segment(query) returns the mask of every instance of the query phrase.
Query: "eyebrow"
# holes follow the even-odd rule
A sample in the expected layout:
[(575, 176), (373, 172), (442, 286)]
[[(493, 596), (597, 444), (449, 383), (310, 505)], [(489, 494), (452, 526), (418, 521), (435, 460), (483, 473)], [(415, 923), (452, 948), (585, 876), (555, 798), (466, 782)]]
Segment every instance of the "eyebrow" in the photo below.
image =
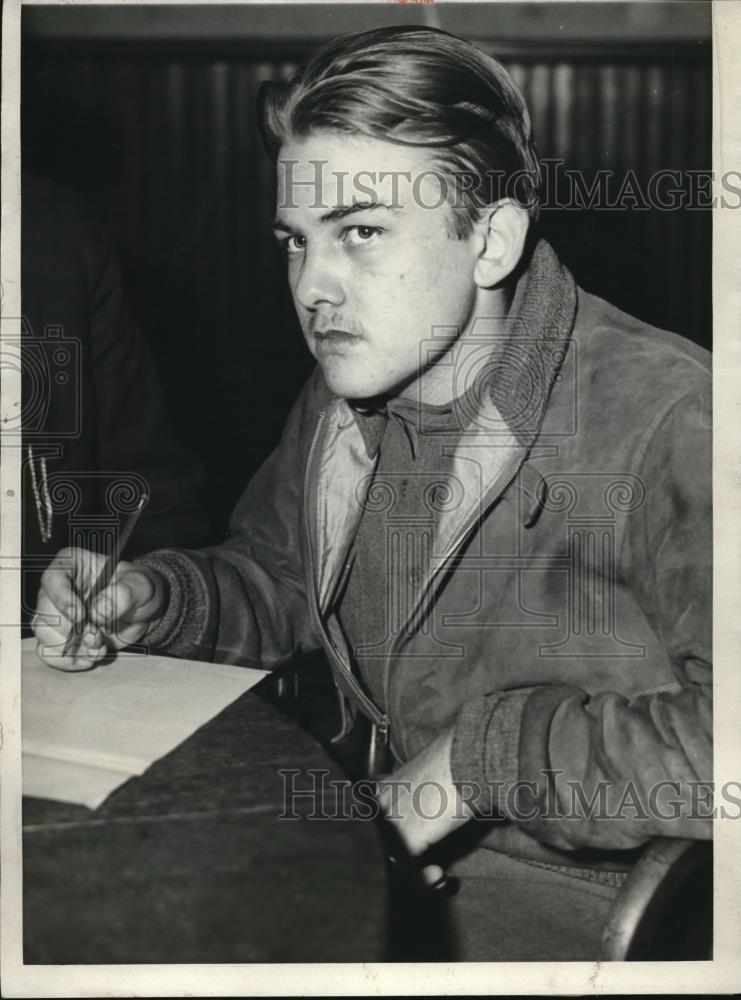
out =
[[(397, 212), (400, 210), (398, 206), (376, 201), (368, 201), (346, 206), (340, 206), (323, 213), (318, 220), (322, 223), (326, 223), (340, 220), (350, 215), (360, 212), (369, 211), (375, 209), (384, 209), (391, 212)], [(272, 224), (273, 228), (287, 232), (292, 232), (292, 228), (278, 218), (275, 218)]]

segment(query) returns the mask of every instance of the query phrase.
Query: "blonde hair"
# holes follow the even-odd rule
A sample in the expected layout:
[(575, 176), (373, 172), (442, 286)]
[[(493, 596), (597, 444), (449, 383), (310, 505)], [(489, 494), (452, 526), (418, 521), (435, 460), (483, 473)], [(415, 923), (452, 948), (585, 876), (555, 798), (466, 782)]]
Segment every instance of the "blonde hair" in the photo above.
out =
[(437, 29), (414, 27), (387, 27), (344, 36), (326, 43), (288, 83), (263, 83), (258, 99), (258, 112), (263, 139), (273, 160), (288, 137), (303, 137), (315, 131), (361, 134), (391, 142), (433, 149), (435, 160), (447, 179), (455, 181), (455, 235), (465, 236), (484, 208), (505, 196), (526, 207), (532, 219), (538, 218), (541, 175), (529, 115), (523, 96), (504, 67), (497, 60), (458, 37)]

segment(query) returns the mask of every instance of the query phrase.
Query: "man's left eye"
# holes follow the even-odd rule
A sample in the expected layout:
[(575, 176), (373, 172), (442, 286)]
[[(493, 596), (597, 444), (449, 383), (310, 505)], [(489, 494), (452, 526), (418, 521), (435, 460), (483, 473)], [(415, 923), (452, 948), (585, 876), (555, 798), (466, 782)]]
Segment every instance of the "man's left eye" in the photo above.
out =
[(351, 226), (345, 231), (344, 240), (352, 245), (356, 245), (369, 242), (375, 237), (382, 233), (383, 229), (379, 227), (365, 225)]

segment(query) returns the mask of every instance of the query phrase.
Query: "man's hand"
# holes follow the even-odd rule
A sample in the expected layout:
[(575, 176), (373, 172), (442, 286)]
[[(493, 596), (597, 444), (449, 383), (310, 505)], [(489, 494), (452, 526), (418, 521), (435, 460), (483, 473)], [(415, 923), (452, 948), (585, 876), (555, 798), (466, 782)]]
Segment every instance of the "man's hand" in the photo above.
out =
[(120, 649), (137, 642), (165, 610), (167, 601), (166, 585), (155, 574), (126, 562), (119, 562), (110, 584), (97, 596), (90, 609), (89, 622), (76, 651), (69, 655), (64, 654), (65, 645), (75, 625), (86, 618), (82, 596), (89, 592), (102, 569), (106, 557), (83, 549), (68, 548), (60, 551), (43, 574), (32, 626), (37, 640), (37, 651), (40, 658), (55, 668), (72, 671), (89, 669), (110, 651)]
[(470, 819), (474, 815), (461, 798), (453, 782), (450, 760), (453, 733), (451, 729), (436, 739), (419, 754), (391, 775), (378, 781), (379, 802), (389, 822), (393, 824), (411, 854), (417, 856)]

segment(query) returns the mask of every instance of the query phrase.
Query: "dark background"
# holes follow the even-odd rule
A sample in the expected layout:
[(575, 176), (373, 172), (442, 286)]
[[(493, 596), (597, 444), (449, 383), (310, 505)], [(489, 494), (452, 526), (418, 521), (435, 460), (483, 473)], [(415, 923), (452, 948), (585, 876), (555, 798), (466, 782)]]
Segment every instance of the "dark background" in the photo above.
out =
[[(248, 477), (277, 442), (285, 414), (311, 366), (287, 294), (281, 257), (269, 232), (273, 209), (271, 167), (258, 139), (253, 101), (260, 80), (284, 78), (324, 39), (343, 32), (389, 23), (432, 24), (471, 39), (501, 58), (523, 90), (530, 107), (540, 156), (562, 159), (589, 182), (600, 168), (613, 171), (610, 187), (615, 193), (629, 168), (643, 185), (659, 169), (711, 170), (712, 85), (710, 3), (390, 4), (164, 8), (152, 7), (27, 7), (23, 9), (22, 169), (61, 181), (84, 197), (111, 232), (123, 264), (129, 296), (159, 368), (167, 400), (181, 437), (200, 457), (209, 471), (208, 499), (218, 534)], [(711, 211), (552, 209), (544, 211), (543, 228), (582, 285), (651, 323), (678, 331), (709, 348), (711, 333)]]

